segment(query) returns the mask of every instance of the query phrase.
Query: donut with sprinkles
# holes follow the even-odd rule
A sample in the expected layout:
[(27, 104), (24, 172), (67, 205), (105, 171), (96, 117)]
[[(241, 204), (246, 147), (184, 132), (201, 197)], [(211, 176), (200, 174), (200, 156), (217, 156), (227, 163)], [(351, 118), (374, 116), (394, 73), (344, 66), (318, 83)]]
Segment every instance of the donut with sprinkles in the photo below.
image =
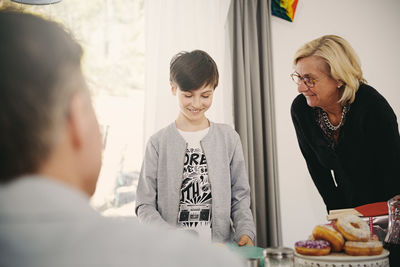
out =
[(320, 256), (329, 254), (331, 250), (331, 247), (329, 242), (325, 240), (302, 240), (304, 241), (299, 241), (295, 243), (295, 249), (297, 253), (304, 255)]

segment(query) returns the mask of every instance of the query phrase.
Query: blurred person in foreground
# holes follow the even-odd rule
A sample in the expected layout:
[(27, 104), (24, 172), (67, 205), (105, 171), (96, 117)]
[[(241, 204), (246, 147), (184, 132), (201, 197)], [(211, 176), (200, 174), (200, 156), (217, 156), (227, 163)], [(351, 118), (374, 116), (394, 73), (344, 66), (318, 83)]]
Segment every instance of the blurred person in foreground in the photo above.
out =
[(240, 261), (224, 249), (200, 243), (191, 237), (175, 231), (160, 230), (140, 224), (134, 219), (104, 218), (89, 206), (89, 197), (93, 194), (101, 165), (101, 136), (87, 86), (81, 70), (82, 49), (60, 25), (33, 15), (3, 9), (0, 13), (0, 100), (0, 197), (0, 266), (217, 266), (241, 266)]
[(297, 87), (299, 94), (292, 103), (291, 114), (301, 151), (306, 161), (311, 177), (326, 205), (327, 210), (349, 208), (371, 203), (386, 201), (400, 193), (400, 140), (396, 115), (384, 97), (375, 89), (365, 82), (358, 57), (348, 42), (339, 36), (331, 35), (326, 35), (307, 43), (297, 50), (294, 60), (295, 71), (291, 76)]

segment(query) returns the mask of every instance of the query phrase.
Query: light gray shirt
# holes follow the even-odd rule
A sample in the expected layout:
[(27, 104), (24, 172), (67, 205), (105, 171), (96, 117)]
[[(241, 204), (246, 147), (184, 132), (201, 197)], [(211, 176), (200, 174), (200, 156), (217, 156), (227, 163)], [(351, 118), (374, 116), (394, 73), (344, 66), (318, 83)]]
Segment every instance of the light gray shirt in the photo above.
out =
[(38, 266), (42, 267), (51, 266), (157, 266), (195, 266), (199, 267), (210, 266), (218, 267), (223, 266), (242, 266), (239, 259), (228, 251), (218, 247), (200, 243), (196, 239), (179, 232), (162, 230), (138, 223), (136, 219), (107, 218), (100, 215), (88, 205), (89, 198), (80, 192), (61, 183), (47, 178), (33, 177), (24, 177), (6, 186), (0, 187), (0, 266)]
[[(255, 228), (250, 207), (250, 192), (249, 185), (242, 148), (239, 136), (229, 125), (210, 122), (210, 130), (200, 143), (207, 160), (209, 178), (212, 189), (212, 237), (214, 241), (223, 242), (238, 241), (244, 233), (254, 240), (255, 236)], [(186, 146), (186, 142), (177, 130), (174, 122), (152, 136), (148, 142), (137, 189), (136, 213), (142, 222), (170, 227), (177, 227), (177, 218), (179, 209), (180, 191)]]

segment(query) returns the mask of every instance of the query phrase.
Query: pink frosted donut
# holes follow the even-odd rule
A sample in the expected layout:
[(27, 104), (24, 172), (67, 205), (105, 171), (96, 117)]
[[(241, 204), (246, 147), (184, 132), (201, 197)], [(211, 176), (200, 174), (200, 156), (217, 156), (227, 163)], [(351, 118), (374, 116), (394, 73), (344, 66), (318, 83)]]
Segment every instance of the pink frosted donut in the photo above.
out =
[(320, 256), (329, 254), (331, 250), (330, 244), (328, 241), (324, 240), (305, 240), (303, 241), (299, 241), (295, 243), (295, 248), (296, 252), (300, 254), (307, 255)]

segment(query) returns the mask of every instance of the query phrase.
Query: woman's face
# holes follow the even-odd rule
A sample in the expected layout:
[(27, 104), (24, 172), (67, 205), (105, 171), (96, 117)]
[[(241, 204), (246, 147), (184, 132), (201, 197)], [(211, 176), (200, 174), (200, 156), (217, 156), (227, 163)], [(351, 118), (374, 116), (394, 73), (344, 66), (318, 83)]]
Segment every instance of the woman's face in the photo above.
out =
[(327, 64), (320, 56), (311, 56), (300, 59), (297, 63), (295, 70), (297, 74), (304, 78), (307, 77), (314, 81), (314, 86), (312, 87), (307, 86), (302, 80), (298, 87), (298, 92), (304, 95), (307, 101), (307, 104), (311, 107), (319, 107), (323, 109), (329, 109), (329, 107), (338, 105), (338, 101), (341, 97), (341, 93), (339, 87), (344, 83), (335, 80), (328, 75), (329, 69)]

